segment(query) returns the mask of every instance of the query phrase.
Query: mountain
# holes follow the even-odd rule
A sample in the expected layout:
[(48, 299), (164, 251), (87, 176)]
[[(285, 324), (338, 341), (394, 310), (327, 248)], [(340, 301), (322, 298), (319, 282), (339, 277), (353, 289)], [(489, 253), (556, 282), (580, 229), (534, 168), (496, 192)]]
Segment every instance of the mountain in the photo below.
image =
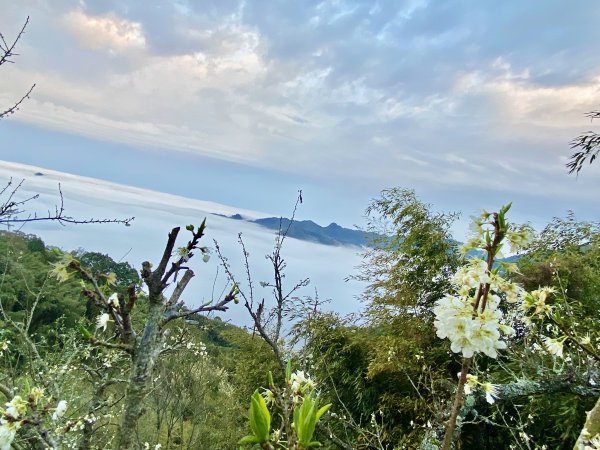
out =
[(374, 233), (367, 233), (363, 231), (350, 229), (342, 227), (335, 223), (332, 223), (325, 227), (323, 227), (310, 220), (298, 221), (293, 221), (290, 226), (290, 219), (284, 218), (268, 217), (251, 221), (262, 226), (276, 231), (280, 229), (285, 230), (289, 227), (288, 236), (302, 240), (311, 241), (325, 245), (344, 246), (342, 245), (360, 246), (358, 247), (366, 246), (375, 235)]
[[(286, 230), (289, 226), (288, 236), (301, 240), (313, 242), (325, 245), (338, 246), (356, 246), (363, 247), (368, 246), (376, 239), (381, 239), (382, 236), (375, 233), (341, 227), (335, 223), (323, 227), (310, 220), (298, 221), (293, 221), (290, 226), (290, 219), (273, 217), (254, 219), (245, 219), (241, 214), (237, 213), (226, 217), (236, 220), (245, 220), (262, 226), (269, 229), (277, 231), (281, 229)], [(466, 254), (467, 258), (477, 257), (481, 258), (485, 258), (485, 253), (481, 250), (471, 250)], [(498, 260), (497, 262), (517, 262), (522, 255), (512, 255)], [(463, 244), (458, 241), (453, 241), (458, 248)]]

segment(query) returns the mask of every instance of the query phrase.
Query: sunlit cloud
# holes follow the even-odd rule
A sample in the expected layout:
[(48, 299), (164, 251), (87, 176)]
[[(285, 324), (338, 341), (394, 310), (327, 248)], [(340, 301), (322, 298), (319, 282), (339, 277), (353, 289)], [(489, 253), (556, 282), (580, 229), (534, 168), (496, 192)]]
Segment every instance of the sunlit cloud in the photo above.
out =
[(146, 48), (146, 41), (141, 24), (137, 22), (133, 22), (119, 17), (115, 14), (109, 14), (105, 16), (95, 16), (87, 15), (80, 10), (74, 10), (65, 15), (64, 22), (69, 31), (73, 33), (77, 40), (78, 44), (94, 50), (105, 50), (111, 52), (118, 52), (130, 50), (141, 50)]

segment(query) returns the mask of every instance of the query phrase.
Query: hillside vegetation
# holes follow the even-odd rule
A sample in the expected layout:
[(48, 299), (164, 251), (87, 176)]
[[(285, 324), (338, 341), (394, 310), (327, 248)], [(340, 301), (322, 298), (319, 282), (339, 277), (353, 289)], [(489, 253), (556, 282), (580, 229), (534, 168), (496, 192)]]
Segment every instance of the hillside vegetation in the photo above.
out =
[[(527, 227), (514, 226), (505, 219), (508, 207), (493, 215), (485, 212), (475, 223), (475, 234), (461, 253), (448, 231), (455, 215), (433, 213), (410, 191), (388, 190), (367, 209), (369, 233), (388, 236), (364, 251), (364, 264), (355, 276), (368, 283), (360, 320), (321, 311), (319, 297), (299, 299), (293, 294), (299, 285), (285, 280), (285, 234), (281, 230), (274, 251), (266, 257), (274, 264), (273, 299), (254, 298), (250, 266), (247, 280), (234, 280), (226, 257), (215, 249), (232, 281), (221, 298), (191, 310), (175, 294), (184, 287), (194, 252), (207, 257), (209, 250), (201, 244), (203, 227), (187, 226), (192, 238), (182, 247), (175, 246), (178, 230), (170, 233), (163, 261), (155, 265), (145, 262), (139, 270), (106, 255), (81, 249), (69, 253), (46, 245), (39, 237), (16, 232), (0, 233), (0, 392), (5, 396), (0, 437), (0, 448), (161, 448), (178, 449), (283, 448), (370, 449), (441, 448), (448, 423), (452, 423), (455, 448), (489, 449), (508, 448), (572, 449), (577, 439), (591, 441), (593, 436), (580, 437), (586, 415), (600, 395), (599, 381), (600, 236), (598, 224), (577, 221), (573, 215), (554, 221), (536, 237)], [(242, 329), (226, 322), (228, 307), (246, 308), (254, 328)], [(486, 311), (451, 317), (469, 296), (489, 302)], [(502, 244), (525, 248), (517, 264), (500, 260)], [(463, 332), (483, 320), (481, 339)], [(152, 283), (155, 273), (162, 273), (160, 286)]]

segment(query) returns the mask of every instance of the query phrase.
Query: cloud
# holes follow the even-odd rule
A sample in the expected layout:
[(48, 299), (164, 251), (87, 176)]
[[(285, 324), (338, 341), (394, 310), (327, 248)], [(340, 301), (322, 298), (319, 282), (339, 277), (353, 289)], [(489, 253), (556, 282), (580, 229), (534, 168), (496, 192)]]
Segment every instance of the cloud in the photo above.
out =
[(121, 52), (131, 50), (142, 50), (146, 48), (146, 41), (141, 24), (137, 22), (133, 22), (119, 17), (113, 13), (103, 16), (93, 16), (87, 15), (79, 9), (68, 13), (64, 18), (65, 25), (75, 36), (79, 44), (94, 50), (105, 50), (111, 52)]
[[(507, 196), (526, 191), (543, 198), (557, 194), (576, 202), (600, 187), (600, 176), (587, 174), (588, 189), (585, 193), (565, 175), (564, 160), (570, 139), (589, 127), (582, 113), (597, 108), (600, 95), (600, 55), (589, 47), (600, 39), (600, 29), (594, 21), (595, 2), (585, 0), (569, 6), (561, 2), (428, 1), (416, 0), (270, 2), (266, 1), (144, 2), (134, 0), (86, 1), (62, 0), (54, 5), (28, 1), (33, 20), (18, 64), (0, 72), (5, 90), (1, 100), (8, 101), (32, 82), (39, 84), (34, 96), (15, 119), (106, 140), (203, 155), (313, 177), (325, 183), (354, 183), (371, 191), (398, 183), (422, 189), (437, 189), (441, 198), (450, 185), (468, 189), (488, 188)], [(5, 13), (10, 20), (20, 16), (14, 4)]]

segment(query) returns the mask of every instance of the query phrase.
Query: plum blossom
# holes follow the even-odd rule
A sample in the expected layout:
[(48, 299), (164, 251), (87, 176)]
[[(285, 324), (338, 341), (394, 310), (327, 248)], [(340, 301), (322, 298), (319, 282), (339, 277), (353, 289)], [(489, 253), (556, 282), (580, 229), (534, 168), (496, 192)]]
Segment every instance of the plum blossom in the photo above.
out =
[(108, 303), (115, 308), (118, 308), (119, 306), (119, 302), (117, 293), (113, 293), (108, 299)]
[(13, 440), (14, 440), (18, 426), (14, 425), (19, 422), (13, 422), (13, 423), (2, 420), (0, 424), (0, 450), (11, 450)]
[(106, 331), (107, 326), (110, 319), (110, 317), (108, 313), (103, 313), (97, 317), (96, 324), (96, 329), (101, 329), (104, 331)]
[(26, 413), (27, 407), (27, 403), (20, 395), (16, 395), (11, 401), (5, 404), (6, 407), (5, 414), (15, 419), (19, 419), (23, 415)]
[(502, 334), (510, 336), (515, 332), (509, 325), (501, 324), (502, 314), (497, 308), (500, 298), (491, 294), (486, 310), (482, 312), (476, 312), (473, 308), (474, 299), (470, 297), (461, 297), (448, 295), (434, 305), (436, 335), (442, 339), (447, 338), (451, 341), (451, 350), (456, 353), (461, 353), (468, 358), (479, 352), (487, 355), (493, 358), (497, 358), (497, 350), (506, 348), (505, 342), (501, 340)]
[(486, 383), (482, 383), (481, 386), (485, 394), (486, 401), (490, 404), (493, 404), (498, 397), (499, 399), (499, 390), (498, 385), (487, 382)]
[(65, 400), (61, 400), (57, 405), (57, 406), (52, 416), (52, 420), (55, 421), (59, 418), (63, 416), (67, 408), (67, 403)]
[(554, 339), (548, 337), (544, 337), (544, 346), (547, 351), (551, 354), (560, 358), (564, 357), (563, 356), (563, 344), (566, 338), (566, 337)]

